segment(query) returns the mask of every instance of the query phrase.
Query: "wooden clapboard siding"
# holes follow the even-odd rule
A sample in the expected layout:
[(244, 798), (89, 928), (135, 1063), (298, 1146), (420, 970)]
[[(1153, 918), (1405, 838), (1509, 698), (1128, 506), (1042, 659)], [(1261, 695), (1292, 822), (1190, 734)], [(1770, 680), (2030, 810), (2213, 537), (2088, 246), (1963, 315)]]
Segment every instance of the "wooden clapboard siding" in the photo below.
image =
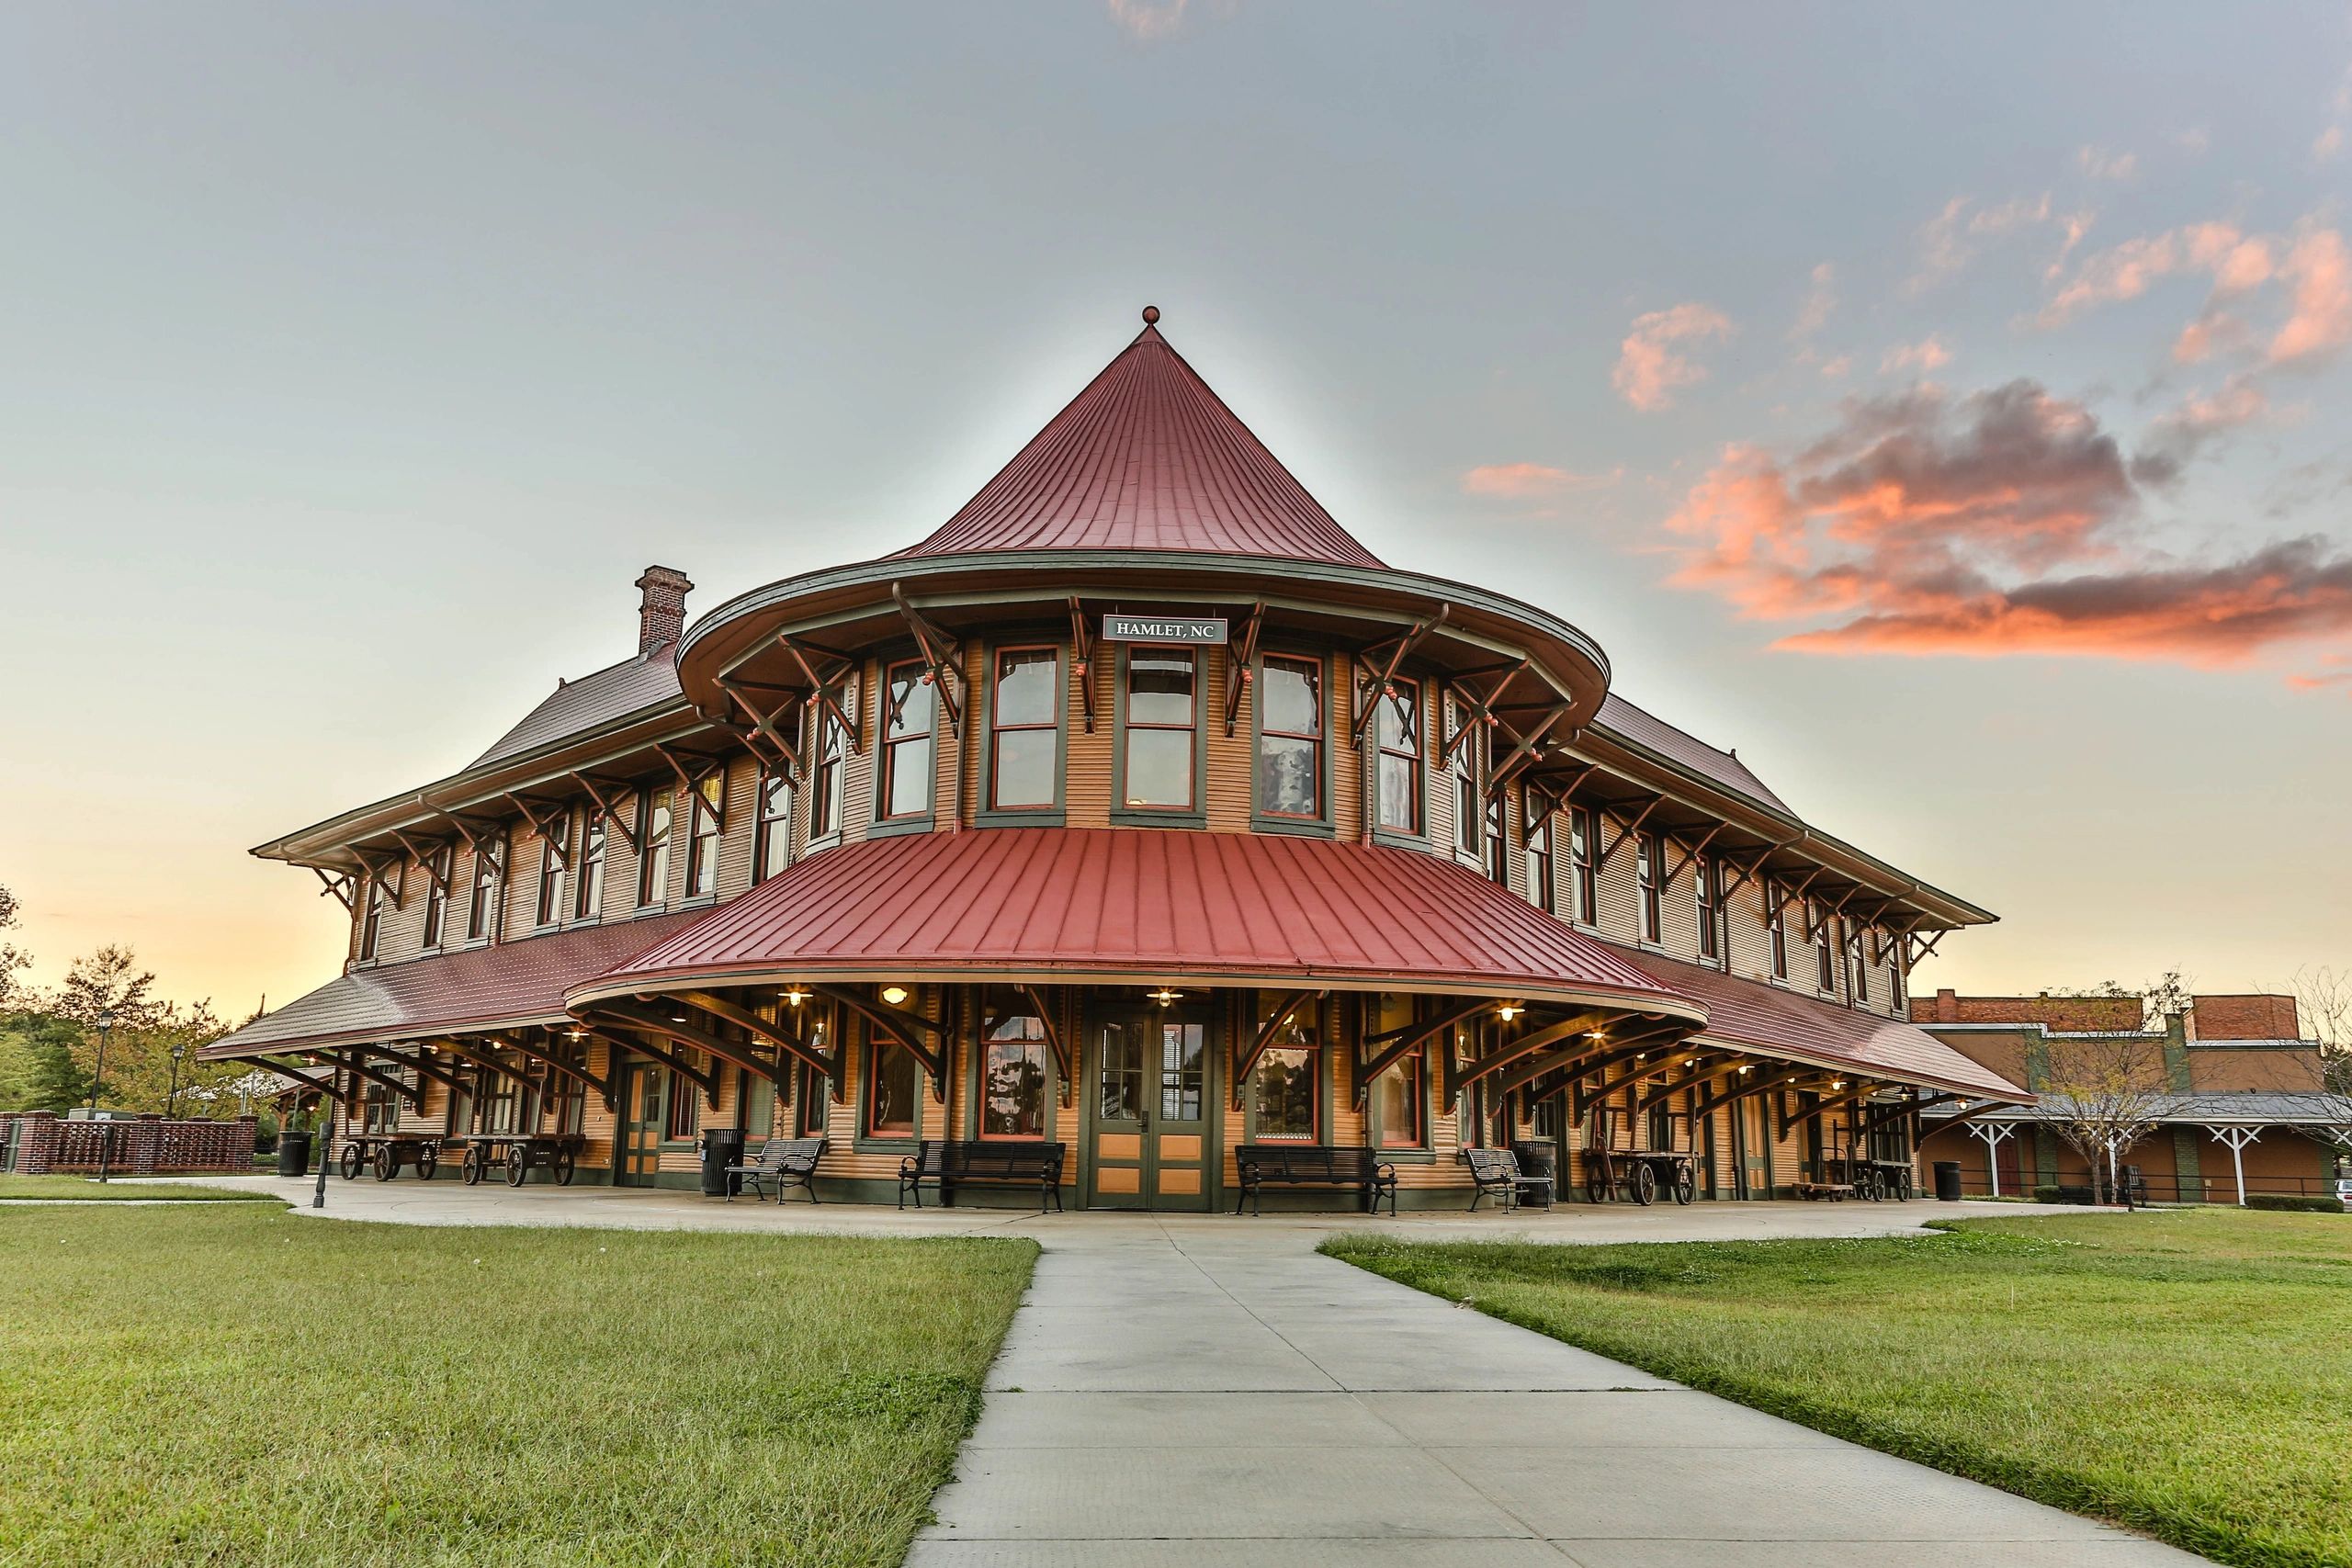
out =
[(1227, 735), (1225, 720), (1227, 671), (1233, 667), (1233, 649), (1210, 647), (1203, 662), (1203, 734), (1206, 762), (1206, 818), (1211, 831), (1245, 832), (1250, 829), (1255, 801), (1256, 757), (1253, 743), (1254, 687), (1243, 689), (1231, 735)]
[[(1119, 645), (1097, 642), (1089, 670), (1081, 675), (1067, 645), (1062, 652), (1065, 664), (1064, 723), (1067, 771), (1064, 786), (1065, 821), (1071, 828), (1109, 827), (1113, 805), (1117, 705), (1115, 694)], [(1091, 734), (1085, 725), (1084, 690), (1091, 686), (1096, 721)]]

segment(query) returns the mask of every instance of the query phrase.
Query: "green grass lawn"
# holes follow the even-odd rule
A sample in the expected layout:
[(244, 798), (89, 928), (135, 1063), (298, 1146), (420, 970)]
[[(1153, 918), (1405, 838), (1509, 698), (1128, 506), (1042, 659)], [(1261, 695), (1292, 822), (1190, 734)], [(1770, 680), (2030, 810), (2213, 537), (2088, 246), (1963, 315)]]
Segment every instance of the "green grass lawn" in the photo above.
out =
[(1001, 1239), (891, 1239), (504, 1228), (437, 1229), (304, 1219), (277, 1208), (0, 1209), (0, 1564), (898, 1564), (978, 1408), (981, 1382), (1032, 1269), (1034, 1244)]
[(0, 1176), (0, 1200), (26, 1201), (56, 1200), (107, 1201), (252, 1201), (283, 1202), (283, 1197), (276, 1192), (118, 1179), (105, 1184), (75, 1175)]
[(2191, 1551), (2250, 1568), (2339, 1568), (2352, 1562), (2352, 1219), (2203, 1208), (2132, 1215), (1973, 1219), (1917, 1238), (1582, 1246), (1402, 1242), (1356, 1235), (1332, 1238), (1324, 1250), (1372, 1270), (1646, 1370), (1871, 1446), (2143, 1530)]

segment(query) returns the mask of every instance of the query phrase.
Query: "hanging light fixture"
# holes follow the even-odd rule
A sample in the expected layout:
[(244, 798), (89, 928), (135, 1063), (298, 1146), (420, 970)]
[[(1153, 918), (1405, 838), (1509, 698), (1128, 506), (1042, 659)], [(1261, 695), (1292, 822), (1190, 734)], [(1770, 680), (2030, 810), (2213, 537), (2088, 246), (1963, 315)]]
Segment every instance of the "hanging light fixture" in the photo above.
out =
[(1498, 1016), (1504, 1022), (1510, 1022), (1525, 1010), (1522, 1005), (1515, 1002), (1504, 1002), (1498, 1010)]
[(904, 1004), (910, 994), (909, 990), (902, 986), (893, 985), (885, 987), (881, 993), (882, 999), (888, 1004), (894, 1006)]
[(787, 987), (784, 995), (788, 1005), (797, 1009), (808, 998), (810, 993), (797, 986)]
[(1162, 1008), (1170, 1007), (1177, 1000), (1182, 999), (1182, 994), (1164, 986), (1160, 988), (1147, 994), (1148, 998), (1154, 1000)]

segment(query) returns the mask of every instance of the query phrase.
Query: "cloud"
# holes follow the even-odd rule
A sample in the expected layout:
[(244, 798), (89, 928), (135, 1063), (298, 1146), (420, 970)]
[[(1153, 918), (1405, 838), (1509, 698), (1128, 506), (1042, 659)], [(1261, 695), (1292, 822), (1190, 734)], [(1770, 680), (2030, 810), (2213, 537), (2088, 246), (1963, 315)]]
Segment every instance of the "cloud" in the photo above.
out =
[(2342, 127), (2332, 125), (2324, 130), (2312, 141), (2311, 152), (2315, 161), (2324, 162), (2330, 161), (2341, 152), (2344, 142), (2344, 130)]
[(2210, 150), (2211, 139), (2209, 130), (2202, 127), (2193, 127), (2177, 133), (2173, 139), (2175, 143), (2191, 157), (2200, 156)]
[(1834, 379), (1841, 378), (1850, 372), (1853, 361), (1850, 355), (1840, 355), (1822, 363), (1819, 373), (1826, 378)]
[(2333, 352), (2352, 339), (2352, 255), (2341, 235), (2334, 230), (2312, 230), (2298, 238), (2277, 270), (2290, 290), (2291, 314), (2267, 345), (2267, 357), (2274, 366), (2306, 360)]
[(1824, 325), (1835, 310), (1837, 299), (1834, 289), (1835, 273), (1831, 263), (1825, 261), (1815, 265), (1811, 272), (1811, 288), (1789, 333), (1791, 339), (1801, 340), (1810, 336)]
[[(2119, 443), (2085, 407), (2023, 379), (1957, 400), (1925, 387), (1891, 398), (1849, 401), (1827, 434), (1785, 457), (1751, 446), (1733, 446), (1666, 521), (1676, 585), (1717, 593), (1747, 617), (1790, 626), (1773, 646), (1820, 654), (2071, 655), (2225, 667), (2275, 658), (2295, 645), (2317, 641), (2352, 647), (2352, 553), (2316, 536), (2276, 541), (2233, 558), (2173, 560), (2148, 542), (2141, 523), (2141, 489)], [(2213, 430), (2249, 415), (2239, 391), (2177, 415), (2183, 434), (2201, 419)]]
[(1106, 0), (1107, 12), (1115, 25), (1137, 41), (1154, 41), (1171, 35), (1181, 24), (1188, 8), (1189, 0)]
[(2189, 396), (2177, 409), (2154, 422), (2148, 439), (2132, 460), (2129, 471), (2133, 479), (2144, 484), (2165, 485), (2177, 480), (2189, 461), (2221, 436), (2263, 418), (2271, 410), (2268, 396), (2247, 374), (2231, 377), (2216, 394)]
[(1931, 335), (1915, 344), (1897, 344), (1888, 349), (1883, 356), (1880, 367), (1883, 374), (1913, 370), (1924, 375), (1931, 373), (1951, 361), (1951, 354), (1936, 336)]
[(2217, 298), (2242, 293), (2267, 280), (2276, 268), (2271, 242), (2261, 236), (2249, 237), (2227, 222), (2205, 222), (2132, 240), (2084, 257), (2075, 272), (2044, 306), (2036, 320), (2044, 327), (2060, 326), (2086, 310), (2138, 298), (2158, 280), (2185, 272), (2210, 273)]
[(2051, 220), (2052, 200), (2047, 192), (2035, 198), (2017, 198), (1996, 207), (1977, 207), (1973, 197), (1955, 197), (1920, 230), (1920, 269), (1905, 283), (1906, 291), (1917, 294), (1960, 271), (1989, 243)]
[(1637, 317), (1621, 345), (1621, 355), (1612, 375), (1612, 386), (1634, 409), (1654, 412), (1671, 406), (1673, 390), (1703, 380), (1708, 373), (1674, 344), (1696, 345), (1730, 335), (1735, 329), (1727, 317), (1704, 303), (1688, 302)]
[(2084, 173), (2093, 179), (2129, 180), (2136, 171), (2136, 154), (2130, 152), (2111, 154), (2102, 149), (2086, 145), (2078, 150), (2077, 164)]
[(1613, 484), (1623, 475), (1623, 467), (1601, 474), (1581, 474), (1529, 461), (1473, 467), (1461, 476), (1460, 488), (1465, 494), (1490, 499), (1516, 501), (1539, 500), (1572, 491), (1602, 489)]

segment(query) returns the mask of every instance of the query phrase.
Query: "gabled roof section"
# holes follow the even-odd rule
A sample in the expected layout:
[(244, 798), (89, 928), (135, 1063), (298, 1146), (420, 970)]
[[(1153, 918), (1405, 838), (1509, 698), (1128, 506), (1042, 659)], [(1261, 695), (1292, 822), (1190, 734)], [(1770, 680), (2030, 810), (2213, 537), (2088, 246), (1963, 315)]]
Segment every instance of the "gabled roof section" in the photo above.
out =
[(1796, 814), (1738, 758), (1736, 752), (1714, 748), (1612, 693), (1605, 698), (1595, 722), (1622, 739), (1664, 757), (1735, 793), (1792, 816)]
[(1146, 309), (1144, 331), (944, 526), (900, 556), (917, 557), (983, 551), (1063, 548), (1193, 552), (1320, 561), (1378, 568), (1384, 564), (1334, 520), (1157, 332), (1157, 309)]
[(677, 700), (682, 694), (675, 665), (674, 642), (576, 680), (559, 682), (558, 688), (466, 768), (468, 772), (529, 751), (650, 706)]

